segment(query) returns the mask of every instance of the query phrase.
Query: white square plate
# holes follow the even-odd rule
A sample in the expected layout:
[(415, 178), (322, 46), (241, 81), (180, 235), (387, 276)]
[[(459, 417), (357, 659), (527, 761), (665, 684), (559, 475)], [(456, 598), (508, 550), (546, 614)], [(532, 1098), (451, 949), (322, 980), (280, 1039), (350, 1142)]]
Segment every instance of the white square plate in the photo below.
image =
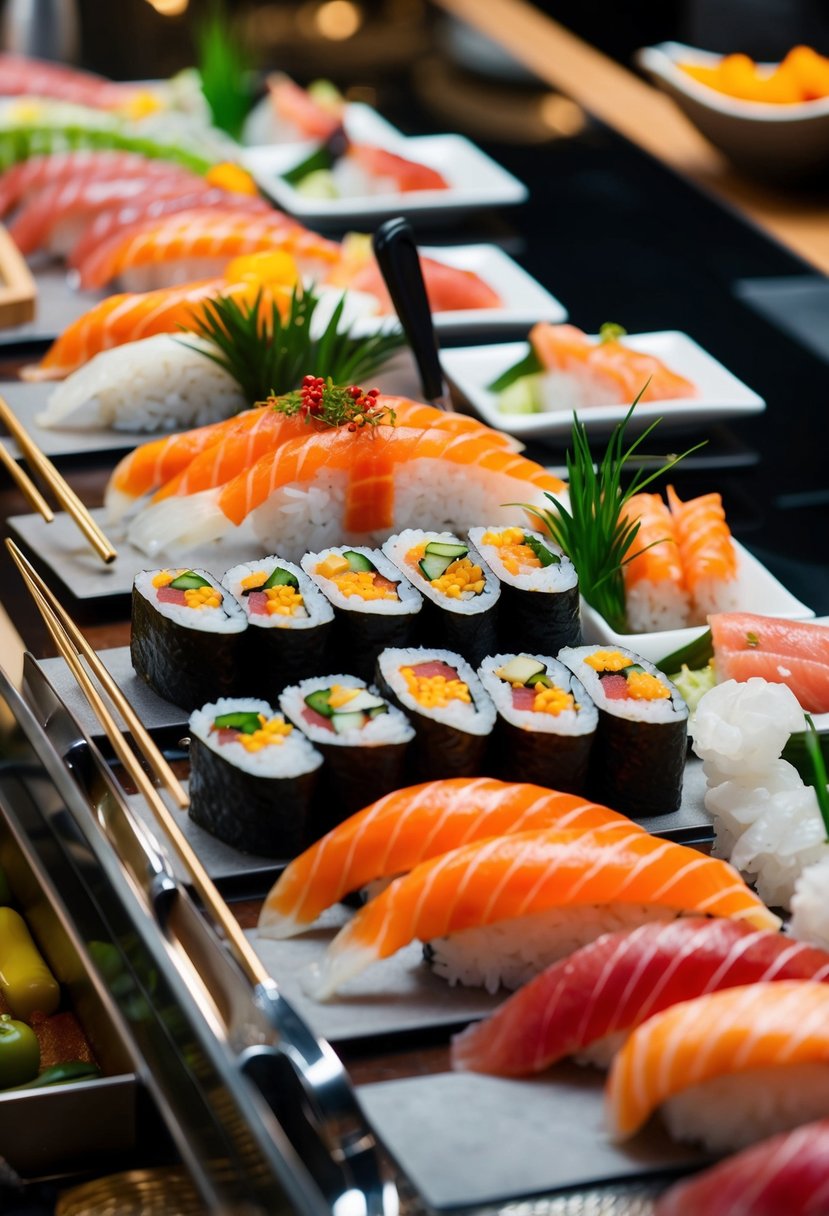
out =
[[(499, 293), (502, 303), (500, 308), (460, 310), (433, 313), (432, 318), (437, 334), (450, 334), (485, 329), (528, 329), (537, 319), (558, 323), (567, 318), (567, 311), (563, 304), (497, 246), (486, 243), (454, 246), (419, 247), (422, 255), (462, 270), (472, 271)], [(367, 317), (355, 322), (354, 332), (358, 334), (373, 333), (388, 322), (388, 317)]]
[[(737, 590), (737, 605), (735, 610), (794, 620), (806, 620), (814, 617), (814, 612), (790, 593), (758, 560), (735, 540), (738, 557)], [(651, 662), (659, 663), (666, 657), (697, 639), (707, 629), (705, 625), (673, 630), (635, 634), (617, 634), (596, 610), (582, 600), (582, 625), (585, 644), (597, 643), (628, 648)]]
[(349, 225), (358, 222), (375, 223), (388, 216), (401, 214), (424, 219), (440, 213), (457, 213), (483, 208), (519, 204), (528, 197), (527, 187), (465, 137), (453, 134), (416, 137), (404, 137), (368, 107), (350, 106), (347, 124), (349, 136), (355, 141), (369, 143), (438, 170), (449, 183), (449, 189), (398, 192), (333, 199), (308, 197), (285, 181), (282, 175), (300, 163), (319, 146), (312, 142), (258, 146), (243, 151), (242, 161), (264, 192), (280, 206), (311, 226)]
[[(660, 402), (648, 402), (638, 405), (631, 421), (631, 429), (641, 429), (656, 419), (663, 419), (663, 426), (698, 424), (706, 425), (725, 418), (762, 412), (766, 408), (764, 400), (737, 378), (686, 334), (676, 331), (659, 331), (628, 336), (622, 341), (632, 349), (656, 356), (671, 369), (698, 384), (700, 397)], [(489, 425), (512, 433), (524, 439), (568, 437), (572, 426), (572, 414), (569, 408), (526, 415), (503, 413), (496, 407), (497, 395), (489, 391), (488, 385), (527, 354), (529, 349), (527, 341), (505, 344), (452, 349), (442, 352), (442, 363), (447, 376)], [(626, 415), (630, 402), (617, 405), (588, 407), (578, 412), (591, 431), (607, 432)]]

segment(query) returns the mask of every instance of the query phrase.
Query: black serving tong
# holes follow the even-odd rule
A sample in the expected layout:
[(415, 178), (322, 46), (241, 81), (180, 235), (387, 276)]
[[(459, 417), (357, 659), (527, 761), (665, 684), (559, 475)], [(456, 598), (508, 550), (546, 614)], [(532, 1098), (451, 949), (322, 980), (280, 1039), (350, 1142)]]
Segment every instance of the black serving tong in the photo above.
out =
[(382, 224), (375, 232), (372, 241), (375, 256), (393, 304), (408, 340), (418, 368), (425, 400), (437, 408), (452, 412), (454, 408), (440, 362), (439, 352), (417, 247), (411, 225), (403, 217), (395, 217)]

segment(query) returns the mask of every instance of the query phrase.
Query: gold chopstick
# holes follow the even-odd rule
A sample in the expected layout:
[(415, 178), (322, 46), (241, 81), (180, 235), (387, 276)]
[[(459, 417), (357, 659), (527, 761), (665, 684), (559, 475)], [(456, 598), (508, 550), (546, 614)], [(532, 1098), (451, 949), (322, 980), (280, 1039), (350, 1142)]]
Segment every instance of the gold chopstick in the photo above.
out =
[[(220, 927), (239, 965), (252, 984), (267, 984), (270, 979), (269, 973), (251, 945), (169, 809), (132, 750), (127, 744), (123, 734), (49, 603), (22, 565), (17, 565), (57, 647), (73, 674), (111, 744), (118, 759), (145, 800), (158, 824), (170, 839), (190, 877), (200, 899)], [(14, 542), (6, 541), (10, 549)]]
[(51, 461), (45, 456), (19, 421), (6, 401), (0, 395), (0, 420), (17, 443), (32, 471), (38, 475), (52, 492), (62, 507), (70, 516), (93, 548), (105, 563), (111, 563), (117, 556), (117, 551), (92, 518), (88, 510), (68, 484)]
[(13, 541), (7, 538), (6, 546), (19, 571), (26, 581), (35, 587), (54, 614), (74, 647), (84, 658), (131, 733), (136, 744), (158, 780), (168, 791), (181, 809), (186, 809), (189, 804), (188, 795), (132, 707), (128, 699), (100, 658), (56, 597)]
[(12, 477), (34, 510), (41, 514), (47, 523), (53, 521), (54, 517), (52, 510), (34, 483), (22, 467), (11, 455), (5, 446), (0, 441), (0, 460)]

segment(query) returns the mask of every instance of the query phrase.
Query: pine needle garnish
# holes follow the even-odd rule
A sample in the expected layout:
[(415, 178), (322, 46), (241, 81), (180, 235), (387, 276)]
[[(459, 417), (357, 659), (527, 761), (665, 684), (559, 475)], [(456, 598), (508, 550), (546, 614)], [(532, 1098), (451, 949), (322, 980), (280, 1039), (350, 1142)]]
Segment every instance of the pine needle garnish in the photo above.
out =
[(252, 59), (240, 38), (234, 24), (228, 16), (223, 0), (213, 0), (204, 19), (197, 26), (195, 32), (198, 66), (202, 89), (211, 111), (214, 126), (238, 140), (252, 103), (251, 75), (253, 66)]
[(298, 389), (305, 375), (329, 377), (336, 384), (353, 384), (370, 377), (404, 345), (405, 340), (399, 329), (388, 330), (366, 337), (354, 337), (347, 326), (340, 328), (345, 306), (345, 293), (337, 302), (325, 327), (319, 336), (312, 336), (312, 320), (321, 298), (311, 289), (298, 284), (293, 290), (286, 316), (282, 316), (275, 301), (265, 302), (262, 290), (252, 303), (225, 295), (204, 303), (189, 328), (216, 348), (209, 351), (185, 342), (227, 371), (239, 385), (246, 401), (250, 404)]
[(625, 429), (645, 389), (645, 385), (623, 419), (614, 429), (600, 463), (594, 460), (585, 425), (574, 415), (570, 448), (566, 458), (569, 486), (569, 508), (553, 494), (545, 493), (554, 509), (538, 508), (530, 504), (518, 504), (539, 520), (555, 541), (571, 559), (577, 571), (582, 596), (618, 632), (628, 632), (623, 566), (643, 549), (627, 556), (639, 530), (639, 522), (625, 519), (624, 510), (628, 500), (704, 444), (698, 444), (679, 455), (667, 457), (657, 469), (647, 473), (641, 468), (634, 473), (626, 490), (622, 486), (622, 477), (626, 466), (660, 421), (655, 419), (631, 445), (625, 447)]

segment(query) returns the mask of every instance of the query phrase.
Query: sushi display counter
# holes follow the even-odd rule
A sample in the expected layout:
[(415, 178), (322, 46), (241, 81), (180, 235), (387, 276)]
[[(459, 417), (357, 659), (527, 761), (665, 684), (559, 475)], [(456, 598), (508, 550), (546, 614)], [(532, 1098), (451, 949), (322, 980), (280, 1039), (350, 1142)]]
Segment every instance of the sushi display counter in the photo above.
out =
[[(192, 872), (125, 773), (60, 658), (4, 548), (0, 552), (0, 587), (10, 626), (0, 651), (0, 668), (22, 668), (20, 693), (0, 674), (0, 723), (7, 725), (0, 765), (0, 862), (41, 950), (61, 983), (62, 1011), (73, 1011), (102, 1075), (63, 1086), (0, 1096), (0, 1158), (30, 1182), (12, 1196), (21, 1210), (102, 1211), (108, 1189), (156, 1186), (163, 1196), (141, 1212), (164, 1212), (163, 1186), (182, 1187), (181, 1211), (335, 1213), (340, 1216), (427, 1216), (442, 1212), (514, 1212), (526, 1202), (538, 1216), (600, 1211), (611, 1216), (648, 1216), (667, 1181), (703, 1163), (703, 1156), (652, 1127), (620, 1148), (603, 1132), (603, 1078), (569, 1063), (529, 1080), (452, 1071), (449, 1035), (491, 1012), (502, 998), (478, 988), (449, 987), (423, 965), (420, 945), (408, 943), (381, 974), (369, 973), (343, 1001), (318, 1002), (307, 992), (307, 965), (321, 966), (331, 935), (348, 917), (339, 906), (327, 909), (317, 931), (285, 941), (256, 934), (264, 900), (288, 859), (243, 852), (181, 816), (182, 830), (275, 983), (252, 986), (198, 895)], [(705, 441), (672, 475), (683, 500), (714, 488), (723, 494), (732, 531), (792, 593), (819, 614), (829, 613), (826, 549), (829, 497), (820, 432), (829, 382), (829, 349), (809, 321), (829, 297), (826, 280), (774, 241), (598, 121), (586, 120), (577, 133), (542, 144), (483, 139), (484, 148), (530, 189), (528, 201), (510, 213), (489, 211), (422, 237), (436, 248), (488, 239), (513, 255), (590, 334), (611, 318), (633, 331), (684, 331), (750, 387), (767, 411), (713, 422), (695, 414), (656, 442), (684, 449)], [(32, 531), (31, 520), (15, 532), (107, 666), (178, 775), (187, 782), (187, 714), (137, 679), (131, 662), (128, 594), (134, 571), (100, 564), (77, 547), (63, 565), (46, 545), (68, 550), (61, 524)], [(648, 823), (665, 848), (690, 844), (707, 853), (712, 834), (701, 761), (689, 760), (677, 782), (679, 808)], [(100, 446), (77, 435), (55, 458), (84, 503), (99, 508), (120, 440), (114, 432)], [(414, 135), (438, 125), (428, 86), (415, 96), (388, 79), (377, 86), (378, 108)], [(552, 479), (564, 473), (566, 434), (531, 438), (527, 451)], [(527, 337), (526, 318), (509, 329), (477, 327), (475, 342)], [(3, 523), (27, 510), (20, 494), (4, 482), (0, 494)], [(0, 373), (9, 378), (37, 352), (9, 346)], [(69, 1194), (97, 1184), (88, 1208), (69, 1206)], [(447, 350), (468, 339), (461, 329), (441, 335)], [(524, 81), (513, 92), (536, 103), (535, 84)], [(488, 106), (511, 87), (488, 83)], [(29, 654), (15, 653), (16, 629)], [(241, 543), (233, 560), (251, 560)]]

